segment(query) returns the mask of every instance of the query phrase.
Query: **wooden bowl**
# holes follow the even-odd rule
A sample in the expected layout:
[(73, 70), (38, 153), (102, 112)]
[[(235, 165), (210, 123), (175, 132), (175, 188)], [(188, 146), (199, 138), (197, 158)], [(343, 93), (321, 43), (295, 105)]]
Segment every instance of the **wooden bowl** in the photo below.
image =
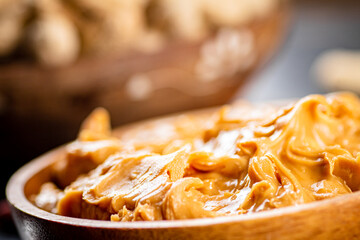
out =
[[(129, 52), (120, 56), (116, 55), (110, 55), (99, 58), (84, 58), (70, 66), (61, 68), (50, 69), (26, 62), (11, 62), (0, 65), (0, 94), (4, 99), (5, 109), (11, 108), (13, 112), (23, 117), (30, 116), (34, 118), (43, 116), (59, 122), (75, 122), (80, 123), (94, 107), (103, 106), (109, 110), (116, 125), (162, 114), (223, 104), (228, 101), (254, 70), (258, 69), (277, 48), (283, 38), (284, 32), (288, 24), (289, 4), (280, 4), (279, 8), (264, 17), (256, 19), (249, 23), (232, 29), (221, 29), (214, 35), (200, 42), (169, 41), (162, 49), (154, 53)], [(242, 53), (236, 51), (252, 51), (252, 54)], [(241, 49), (241, 44), (246, 45), (246, 49)]]
[[(256, 213), (245, 215), (188, 220), (141, 222), (116, 222), (80, 219), (62, 216), (50, 213), (38, 208), (28, 200), (31, 195), (38, 193), (40, 186), (51, 179), (50, 167), (64, 152), (64, 147), (60, 147), (28, 163), (14, 174), (8, 183), (6, 193), (12, 208), (12, 214), (18, 230), (23, 239), (164, 239), (274, 239), (278, 240), (287, 239), (358, 239), (360, 235), (360, 192), (345, 195), (331, 199), (314, 202), (292, 207), (288, 207)], [(113, 133), (119, 137), (126, 136), (126, 134), (141, 131), (151, 125), (152, 120), (139, 123), (119, 128)], [(195, 111), (196, 116), (206, 117), (215, 110)], [(170, 122), (181, 115), (170, 116), (156, 121)]]

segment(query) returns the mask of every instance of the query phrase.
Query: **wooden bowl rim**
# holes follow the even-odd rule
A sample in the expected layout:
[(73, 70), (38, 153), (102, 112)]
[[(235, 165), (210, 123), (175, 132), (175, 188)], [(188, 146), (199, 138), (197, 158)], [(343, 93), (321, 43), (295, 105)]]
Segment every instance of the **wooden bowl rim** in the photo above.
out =
[[(205, 218), (182, 220), (147, 221), (129, 222), (115, 222), (100, 220), (95, 220), (76, 218), (63, 216), (51, 213), (41, 209), (32, 204), (25, 195), (24, 191), (26, 183), (36, 174), (50, 165), (56, 160), (56, 156), (64, 151), (66, 145), (63, 145), (42, 155), (26, 164), (13, 174), (6, 187), (6, 194), (8, 201), (13, 207), (26, 214), (44, 220), (68, 225), (91, 228), (114, 229), (122, 230), (151, 229), (182, 228), (208, 227), (209, 226), (233, 223), (242, 223), (259, 221), (260, 222), (267, 221), (275, 218), (292, 216), (304, 211), (310, 212), (319, 209), (324, 209), (333, 206), (345, 204), (354, 202), (356, 198), (360, 199), (360, 191), (328, 199), (306, 203), (295, 206), (286, 207), (248, 214), (231, 216), (227, 216), (211, 218)], [(181, 114), (177, 113), (164, 117), (160, 117), (125, 125), (114, 130), (114, 132), (130, 129), (142, 124), (157, 120), (168, 120)], [(187, 113), (200, 113), (213, 112), (218, 107), (192, 111), (187, 111)], [(271, 103), (282, 104), (289, 103), (289, 100), (279, 100)]]

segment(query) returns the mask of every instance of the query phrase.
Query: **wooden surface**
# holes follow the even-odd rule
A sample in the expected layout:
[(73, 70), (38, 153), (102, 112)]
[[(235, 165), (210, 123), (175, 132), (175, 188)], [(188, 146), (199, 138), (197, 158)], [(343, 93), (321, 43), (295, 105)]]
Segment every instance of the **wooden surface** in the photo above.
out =
[[(49, 166), (63, 153), (65, 148), (61, 147), (42, 156), (26, 165), (13, 175), (7, 187), (7, 198), (12, 205), (13, 215), (20, 234), (23, 239), (140, 239), (190, 239), (251, 239), (255, 240), (262, 239), (272, 239), (276, 240), (291, 239), (322, 239), (326, 240), (345, 239), (360, 239), (360, 192), (345, 195), (331, 199), (319, 201), (294, 207), (283, 208), (245, 215), (223, 217), (203, 219), (169, 221), (137, 222), (117, 222), (90, 220), (65, 217), (49, 213), (38, 208), (28, 201), (28, 197), (38, 192), (42, 183), (50, 180)], [(141, 128), (147, 123), (141, 123), (121, 128), (116, 131), (120, 135), (132, 130)], [(174, 121), (174, 116), (162, 121)], [(200, 112), (206, 117), (209, 112)]]

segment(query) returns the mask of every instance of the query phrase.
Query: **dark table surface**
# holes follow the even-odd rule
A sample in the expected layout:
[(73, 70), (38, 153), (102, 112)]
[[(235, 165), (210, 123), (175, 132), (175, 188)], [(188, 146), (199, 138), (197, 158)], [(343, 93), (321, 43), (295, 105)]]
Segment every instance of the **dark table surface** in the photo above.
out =
[[(343, 49), (360, 49), (360, 1), (335, 1), (327, 0), (309, 1), (303, 0), (294, 4), (293, 18), (287, 39), (278, 54), (266, 65), (262, 71), (253, 77), (253, 81), (242, 91), (236, 96), (255, 101), (259, 101), (276, 99), (301, 97), (308, 94), (325, 92), (317, 84), (310, 71), (312, 64), (318, 55), (324, 51), (330, 49), (338, 48)], [(15, 233), (14, 228), (6, 217), (1, 217), (1, 210), (0, 213), (0, 240), (10, 240), (19, 239)]]

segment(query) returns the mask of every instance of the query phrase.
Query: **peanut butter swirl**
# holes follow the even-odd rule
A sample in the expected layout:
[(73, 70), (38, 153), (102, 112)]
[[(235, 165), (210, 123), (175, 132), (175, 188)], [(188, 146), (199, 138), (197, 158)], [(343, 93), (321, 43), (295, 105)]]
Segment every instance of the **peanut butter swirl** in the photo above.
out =
[[(251, 105), (247, 103), (239, 103), (216, 111), (182, 115), (170, 118), (151, 121), (110, 135), (107, 113), (102, 110), (96, 110), (84, 125), (77, 140), (68, 146), (66, 155), (53, 168), (55, 183), (46, 183), (34, 200), (35, 204), (47, 210), (63, 215), (75, 217), (116, 221), (166, 220), (198, 218), (245, 214), (321, 200), (357, 191), (360, 186), (360, 101), (356, 96), (346, 93), (339, 93), (326, 96), (312, 95), (286, 107), (280, 107), (273, 105)], [(92, 171), (82, 166), (92, 166)], [(69, 185), (64, 179), (71, 179)], [(58, 198), (54, 202), (54, 193)]]

